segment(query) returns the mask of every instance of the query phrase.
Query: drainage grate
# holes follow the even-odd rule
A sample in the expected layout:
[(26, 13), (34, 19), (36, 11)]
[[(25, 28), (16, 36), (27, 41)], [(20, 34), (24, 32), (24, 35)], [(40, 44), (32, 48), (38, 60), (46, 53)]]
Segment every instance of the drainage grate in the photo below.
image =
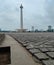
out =
[(11, 64), (11, 55), (10, 46), (6, 47), (0, 47), (0, 65), (3, 64)]

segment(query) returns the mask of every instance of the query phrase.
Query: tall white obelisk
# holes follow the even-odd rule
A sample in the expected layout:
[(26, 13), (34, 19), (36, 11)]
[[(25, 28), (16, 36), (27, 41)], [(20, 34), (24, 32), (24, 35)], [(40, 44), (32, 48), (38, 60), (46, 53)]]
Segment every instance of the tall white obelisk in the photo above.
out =
[(20, 10), (20, 29), (18, 29), (18, 32), (26, 32), (27, 29), (24, 29), (23, 26), (23, 7), (21, 3)]
[(23, 7), (21, 3), (20, 10), (20, 17), (21, 25), (20, 28), (21, 26), (21, 31), (23, 31)]

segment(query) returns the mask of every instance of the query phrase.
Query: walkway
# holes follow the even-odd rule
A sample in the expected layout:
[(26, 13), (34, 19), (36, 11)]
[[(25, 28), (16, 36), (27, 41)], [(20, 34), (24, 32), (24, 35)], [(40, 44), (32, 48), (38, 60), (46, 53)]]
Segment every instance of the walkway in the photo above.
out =
[(36, 63), (30, 54), (30, 53), (27, 52), (27, 50), (24, 50), (26, 49), (22, 47), (21, 44), (20, 44), (11, 37), (8, 35), (6, 35), (5, 40), (4, 40), (2, 45), (0, 46), (10, 46), (11, 48), (11, 64), (8, 65), (41, 65), (38, 63)]

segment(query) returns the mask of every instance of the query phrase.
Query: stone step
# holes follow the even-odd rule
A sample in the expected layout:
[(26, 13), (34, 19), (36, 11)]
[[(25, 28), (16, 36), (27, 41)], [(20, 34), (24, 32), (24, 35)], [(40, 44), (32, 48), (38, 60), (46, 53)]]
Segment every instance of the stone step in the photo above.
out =
[(54, 65), (54, 60), (44, 60), (42, 61), (43, 65)]
[(54, 48), (48, 48), (49, 51), (53, 52), (54, 50)]
[(39, 47), (40, 51), (44, 52), (48, 52), (49, 50), (46, 48), (40, 48)]
[(31, 44), (27, 46), (26, 49), (29, 49), (27, 50), (32, 49), (35, 47)]
[(29, 52), (33, 54), (35, 53), (39, 53), (42, 52), (38, 49), (30, 49)]
[(35, 53), (34, 55), (37, 59), (42, 60), (46, 60), (50, 58), (46, 55), (47, 54), (42, 53)]
[(54, 59), (54, 52), (47, 52), (46, 54), (53, 59)]

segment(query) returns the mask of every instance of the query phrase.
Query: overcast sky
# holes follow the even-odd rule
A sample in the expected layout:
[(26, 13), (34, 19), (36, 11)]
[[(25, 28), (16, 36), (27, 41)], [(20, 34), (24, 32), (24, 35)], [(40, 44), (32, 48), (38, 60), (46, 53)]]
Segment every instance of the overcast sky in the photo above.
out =
[(0, 0), (0, 28), (3, 30), (15, 30), (20, 28), (20, 8), (21, 2), (24, 8), (23, 9), (23, 16), (24, 20), (23, 18), (24, 22), (24, 28), (31, 30), (31, 27), (34, 26), (36, 30), (37, 28), (40, 29), (47, 29), (47, 26), (50, 25), (54, 26), (54, 17), (53, 19), (54, 15), (54, 0)]

